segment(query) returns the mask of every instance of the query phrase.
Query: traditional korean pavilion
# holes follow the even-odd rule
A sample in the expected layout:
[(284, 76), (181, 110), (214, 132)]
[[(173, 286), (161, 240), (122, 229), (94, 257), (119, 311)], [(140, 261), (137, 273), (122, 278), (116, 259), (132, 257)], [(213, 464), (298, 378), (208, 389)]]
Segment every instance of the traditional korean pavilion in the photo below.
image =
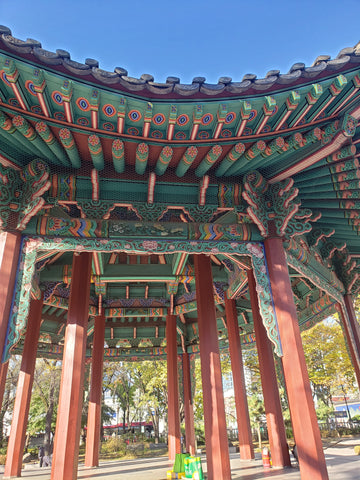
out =
[(230, 351), (234, 381), (241, 459), (254, 459), (241, 356), (242, 349), (257, 346), (273, 465), (280, 468), (290, 465), (276, 375), (277, 368), (286, 386), (302, 479), (325, 480), (328, 476), (299, 332), (338, 312), (357, 378), (360, 385), (360, 335), (352, 301), (360, 288), (360, 176), (358, 156), (360, 105), (360, 45), (342, 50), (335, 59), (321, 54), (310, 67), (298, 62), (285, 74), (273, 69), (263, 79), (247, 73), (240, 82), (222, 76), (216, 84), (208, 84), (203, 76), (194, 78), (191, 84), (182, 84), (178, 77), (168, 77), (165, 83), (157, 83), (149, 73), (133, 79), (121, 66), (110, 72), (102, 70), (95, 59), (86, 59), (84, 64), (73, 61), (66, 50), (46, 51), (37, 40), (16, 40), (7, 27), (0, 27), (0, 276), (0, 348), (2, 355), (0, 399), (3, 391), (8, 361), (12, 354), (23, 354), (4, 477), (20, 477), (34, 367), (36, 356), (60, 359), (63, 366), (51, 480), (76, 480), (85, 361), (93, 362), (85, 464), (98, 466), (102, 359), (133, 360), (167, 358), (169, 401), (169, 459), (180, 451), (179, 393), (184, 397), (187, 449), (194, 454), (195, 442), (191, 385), (194, 359), (201, 358), (208, 480), (231, 479), (219, 352)]

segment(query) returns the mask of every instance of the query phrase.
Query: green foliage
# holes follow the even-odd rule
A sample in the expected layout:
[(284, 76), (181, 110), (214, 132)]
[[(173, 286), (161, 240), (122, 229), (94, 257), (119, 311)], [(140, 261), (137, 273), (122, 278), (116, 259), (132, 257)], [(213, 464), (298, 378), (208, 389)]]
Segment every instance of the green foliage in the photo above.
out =
[(132, 373), (136, 387), (139, 389), (138, 408), (143, 409), (147, 416), (147, 418), (153, 422), (155, 438), (159, 440), (159, 423), (160, 419), (167, 415), (168, 396), (167, 385), (167, 365), (166, 361), (155, 360), (157, 361), (145, 361), (132, 364), (133, 369)]
[(113, 408), (103, 403), (101, 409), (101, 419), (102, 425), (106, 425), (110, 424), (112, 419), (115, 412)]
[(250, 422), (255, 426), (265, 418), (265, 411), (264, 404), (263, 400), (261, 396), (253, 392), (253, 394), (248, 397), (248, 406), (249, 410)]
[(195, 359), (195, 392), (193, 400), (194, 404), (194, 414), (195, 428), (201, 430), (199, 431), (204, 431), (203, 423), (204, 419), (203, 400), (202, 384), (201, 371), (201, 364), (200, 359)]
[(105, 442), (104, 441), (101, 445), (101, 452), (106, 454), (109, 453), (116, 453), (119, 457), (124, 456), (125, 456), (126, 452), (126, 444), (124, 439), (123, 438), (114, 436)]
[(4, 437), (4, 428), (7, 424), (6, 419), (6, 413), (12, 412), (15, 398), (16, 388), (20, 366), (21, 361), (21, 357), (17, 356), (12, 356), (9, 361), (8, 370), (6, 378), (5, 388), (1, 407), (0, 416), (0, 447), (4, 446), (3, 445)]
[(37, 458), (38, 454), (38, 447), (28, 447), (27, 452), (29, 453), (36, 458)]
[(59, 362), (42, 358), (37, 359), (34, 375), (34, 379), (27, 430), (30, 435), (34, 435), (38, 433), (48, 431), (54, 431), (55, 427), (57, 410), (55, 402), (59, 394), (61, 371), (61, 366)]
[(316, 410), (316, 414), (319, 421), (328, 421), (328, 419), (334, 415), (334, 408), (335, 407), (326, 405), (321, 399), (318, 403)]
[(154, 428), (155, 438), (159, 439), (159, 420), (167, 414), (167, 364), (163, 361), (158, 360), (156, 361), (149, 361), (125, 363), (126, 362), (107, 362), (104, 366), (104, 380), (103, 385), (104, 391), (110, 391), (117, 406), (118, 410), (122, 412), (123, 423), (130, 423), (135, 420), (152, 421)]
[(331, 399), (333, 395), (343, 395), (343, 388), (349, 393), (355, 392), (355, 380), (353, 367), (350, 360), (346, 346), (342, 329), (339, 323), (333, 319), (329, 319), (302, 333), (303, 344), (309, 375), (313, 390), (313, 394), (326, 405), (331, 405)]
[(250, 390), (249, 394), (256, 391), (262, 391), (261, 383), (260, 370), (257, 352), (258, 351), (254, 348), (250, 349), (243, 349), (243, 362), (245, 367), (248, 374), (248, 386)]
[(114, 400), (123, 412), (124, 422), (130, 423), (130, 412), (134, 404), (134, 397), (136, 389), (136, 386), (132, 377), (132, 371), (131, 364), (120, 362), (107, 362), (104, 377), (104, 384), (111, 393)]
[[(201, 363), (199, 357), (195, 361), (195, 391), (193, 399), (194, 409), (194, 416), (195, 428), (199, 433), (196, 435), (201, 436), (201, 431), (203, 435), (204, 429), (203, 423), (204, 421), (203, 398), (202, 380), (201, 373)], [(220, 359), (221, 365), (221, 370), (223, 377), (231, 373), (231, 362), (230, 357), (228, 353), (221, 353)]]

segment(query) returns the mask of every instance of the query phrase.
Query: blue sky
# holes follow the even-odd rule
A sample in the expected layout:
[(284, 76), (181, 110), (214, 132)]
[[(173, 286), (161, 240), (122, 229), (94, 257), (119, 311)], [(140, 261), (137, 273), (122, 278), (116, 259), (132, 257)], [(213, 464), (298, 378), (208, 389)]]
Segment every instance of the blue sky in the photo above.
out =
[(100, 68), (113, 71), (116, 66), (127, 68), (130, 76), (137, 77), (144, 73), (153, 74), (155, 81), (164, 82), (167, 76), (178, 76), (183, 83), (191, 83), (193, 76), (204, 76), (209, 83), (216, 83), (220, 76), (230, 76), (235, 81), (240, 81), (245, 73), (254, 73), (261, 79), (269, 69), (278, 69), (285, 74), (294, 62), (303, 62), (309, 67), (318, 55), (325, 54), (335, 57), (342, 48), (355, 45), (360, 39), (360, 0), (286, 0), (166, 0), (64, 0), (60, 2), (55, 0), (0, 0), (0, 24), (10, 27), (14, 36), (22, 39), (31, 38), (41, 41), (43, 48), (49, 50), (64, 49), (69, 51), (72, 59), (82, 62), (87, 58), (94, 58), (100, 61)]

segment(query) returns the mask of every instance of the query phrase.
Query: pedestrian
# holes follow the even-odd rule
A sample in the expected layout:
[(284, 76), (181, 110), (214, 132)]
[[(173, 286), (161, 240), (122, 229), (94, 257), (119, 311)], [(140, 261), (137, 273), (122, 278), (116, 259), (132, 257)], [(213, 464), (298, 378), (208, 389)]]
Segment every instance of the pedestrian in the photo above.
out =
[(292, 453), (296, 461), (297, 463), (298, 461), (297, 447), (295, 443), (294, 446), (292, 450)]
[(43, 466), (43, 462), (45, 454), (44, 448), (43, 446), (39, 446), (38, 459), (39, 457), (39, 467), (41, 468)]
[(43, 459), (43, 467), (50, 467), (51, 465), (51, 456), (45, 455)]

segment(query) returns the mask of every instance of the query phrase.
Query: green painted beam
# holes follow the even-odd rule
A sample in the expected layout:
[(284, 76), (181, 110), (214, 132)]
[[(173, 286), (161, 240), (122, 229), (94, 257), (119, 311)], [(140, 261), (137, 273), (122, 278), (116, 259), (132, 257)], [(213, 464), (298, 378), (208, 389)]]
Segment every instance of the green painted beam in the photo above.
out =
[(149, 146), (145, 143), (140, 143), (137, 148), (136, 153), (135, 169), (137, 174), (142, 175), (145, 173), (146, 168), (148, 160), (149, 150)]
[(132, 276), (126, 275), (107, 276), (105, 275), (101, 276), (101, 280), (106, 283), (118, 283), (145, 282), (173, 282), (176, 280), (176, 276), (172, 275), (165, 275), (161, 276), (147, 275), (135, 274), (135, 272)]
[(202, 177), (213, 165), (215, 163), (222, 153), (222, 147), (219, 145), (214, 145), (209, 151), (205, 156), (205, 157), (201, 162), (195, 171), (195, 175), (198, 177)]
[(104, 168), (104, 159), (101, 141), (99, 137), (96, 135), (90, 135), (88, 138), (88, 146), (89, 150), (93, 163), (95, 169), (99, 171), (103, 170)]
[(123, 173), (125, 170), (125, 155), (124, 144), (121, 140), (117, 139), (115, 139), (112, 143), (112, 156), (114, 168), (117, 173)]
[(71, 166), (68, 158), (64, 151), (61, 147), (53, 134), (45, 122), (41, 121), (36, 123), (35, 128), (37, 132), (48, 147), (60, 162), (63, 166)]
[(246, 147), (243, 143), (237, 143), (230, 151), (221, 162), (221, 163), (215, 173), (217, 177), (223, 176), (225, 173), (236, 161), (245, 151)]
[(63, 127), (59, 132), (59, 137), (62, 144), (68, 156), (73, 167), (77, 169), (81, 167), (81, 160), (76, 146), (75, 141), (69, 129)]
[[(177, 253), (172, 256), (172, 272), (175, 276), (175, 274), (179, 265), (179, 263), (183, 257), (183, 253)], [(185, 258), (184, 260), (183, 258), (183, 266), (187, 262), (188, 256), (186, 253)], [(180, 273), (181, 275), (181, 272)]]
[(41, 152), (41, 158), (48, 160), (55, 164), (58, 164), (58, 159), (43, 140), (38, 136), (36, 132), (27, 120), (21, 115), (16, 115), (18, 116), (13, 117), (12, 122), (16, 129), (30, 142)]
[(42, 152), (34, 145), (30, 142), (16, 129), (11, 120), (4, 112), (0, 111), (0, 127), (4, 133), (6, 133), (10, 140), (14, 141), (14, 145), (19, 147), (20, 145), (24, 148), (26, 152), (29, 152), (36, 156), (42, 156)]
[(184, 154), (178, 164), (176, 171), (176, 175), (179, 177), (183, 177), (188, 170), (191, 166), (195, 159), (198, 153), (198, 149), (194, 146), (189, 146), (186, 150)]
[(162, 150), (157, 161), (155, 168), (155, 173), (160, 176), (164, 174), (168, 166), (172, 159), (173, 155), (173, 149), (168, 146), (164, 146)]
[[(107, 283), (130, 282), (174, 282), (177, 278), (172, 272), (172, 264), (146, 264), (132, 265), (116, 264), (114, 265), (107, 265), (104, 269), (104, 273), (100, 276), (100, 280)], [(64, 265), (48, 265), (40, 272), (40, 281), (63, 281), (63, 277)], [(217, 266), (212, 266), (214, 281), (227, 281), (227, 274), (223, 269)]]

